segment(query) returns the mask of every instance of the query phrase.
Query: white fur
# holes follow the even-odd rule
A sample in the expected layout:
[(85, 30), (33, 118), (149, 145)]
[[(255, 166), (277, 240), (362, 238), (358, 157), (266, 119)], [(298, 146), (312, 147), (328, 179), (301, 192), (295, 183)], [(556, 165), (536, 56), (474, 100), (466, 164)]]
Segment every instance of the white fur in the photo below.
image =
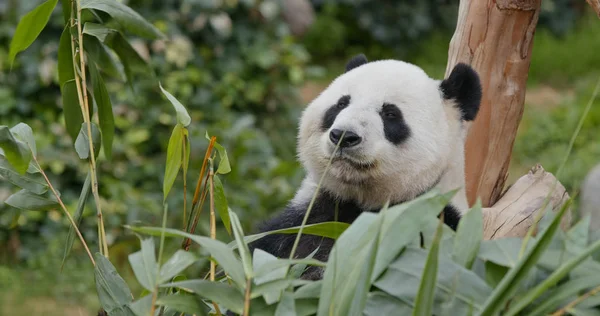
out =
[[(329, 139), (329, 130), (334, 129), (350, 129), (362, 137), (362, 141), (358, 146), (342, 150), (343, 157), (349, 160), (340, 159), (333, 162), (323, 182), (323, 187), (340, 198), (353, 199), (366, 208), (381, 208), (388, 199), (393, 203), (412, 199), (439, 181), (437, 187), (443, 192), (461, 188), (451, 203), (462, 212), (468, 208), (464, 187), (464, 145), (465, 125), (460, 118), (460, 113), (453, 103), (443, 99), (439, 80), (431, 79), (420, 67), (397, 60), (382, 60), (362, 65), (338, 77), (306, 108), (301, 118), (298, 142), (299, 159), (305, 168), (307, 175), (294, 200), (298, 203), (310, 199), (328, 163), (335, 146)], [(411, 131), (411, 136), (398, 146), (385, 139), (382, 120), (378, 113), (385, 102), (394, 104), (399, 107)], [(325, 113), (343, 95), (351, 95), (350, 105), (338, 115), (330, 129), (324, 132), (320, 128)], [(367, 170), (357, 170), (348, 160), (358, 163), (375, 165)]]

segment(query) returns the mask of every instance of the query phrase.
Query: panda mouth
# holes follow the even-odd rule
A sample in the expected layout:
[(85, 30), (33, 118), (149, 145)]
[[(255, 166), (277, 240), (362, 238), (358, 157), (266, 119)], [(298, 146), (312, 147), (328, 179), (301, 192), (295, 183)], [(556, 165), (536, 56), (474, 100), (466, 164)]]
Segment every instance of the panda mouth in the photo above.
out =
[(332, 162), (339, 162), (344, 163), (349, 165), (354, 169), (362, 171), (364, 171), (372, 169), (376, 167), (376, 163), (374, 162), (362, 162), (354, 160), (354, 159), (340, 153), (334, 157)]

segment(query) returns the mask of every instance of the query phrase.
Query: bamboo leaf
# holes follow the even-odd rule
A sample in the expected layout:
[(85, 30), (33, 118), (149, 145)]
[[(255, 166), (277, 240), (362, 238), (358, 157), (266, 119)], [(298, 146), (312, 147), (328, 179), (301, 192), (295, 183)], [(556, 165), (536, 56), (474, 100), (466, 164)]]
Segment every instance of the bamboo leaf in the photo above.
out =
[(184, 106), (172, 95), (162, 87), (162, 86), (159, 82), (159, 86), (163, 94), (164, 94), (174, 107), (176, 111), (177, 115), (177, 119), (178, 123), (186, 127), (190, 124), (191, 120), (191, 118), (188, 113)]
[(440, 219), (433, 241), (426, 260), (418, 291), (416, 296), (414, 309), (412, 315), (428, 316), (432, 315), (432, 306), (434, 302), (434, 298), (436, 287), (436, 280), (438, 272), (438, 261), (440, 242), (443, 232), (443, 221)]
[(111, 100), (108, 91), (100, 74), (96, 67), (95, 63), (87, 63), (91, 78), (94, 94), (94, 99), (95, 99), (98, 111), (99, 126), (102, 134), (102, 140), (105, 156), (110, 160), (112, 153), (112, 146), (115, 126)]
[(31, 192), (23, 189), (9, 196), (4, 202), (6, 204), (24, 211), (43, 211), (53, 209), (59, 206), (58, 200), (56, 198), (52, 193), (48, 192), (42, 195), (38, 195)]
[[(218, 174), (226, 174), (230, 172), (231, 168), (227, 153), (227, 152), (224, 147), (217, 142), (215, 142), (214, 145), (218, 152), (220, 161), (219, 160), (219, 165), (216, 172)], [(205, 137), (209, 140), (211, 139), (210, 138), (207, 131)]]
[(213, 282), (206, 280), (201, 280), (190, 280), (170, 283), (162, 285), (161, 287), (175, 287), (190, 292), (194, 293), (206, 299), (216, 302), (221, 305), (236, 313), (241, 314), (243, 309), (244, 298), (240, 291), (233, 287), (225, 283)]
[[(120, 81), (125, 81), (126, 77), (123, 71), (123, 66), (118, 64), (117, 62), (109, 52), (108, 49), (98, 38), (88, 34), (85, 34), (83, 38), (84, 40), (84, 48), (86, 52), (88, 57), (98, 66), (100, 70), (109, 76)], [(113, 34), (109, 32), (108, 35)], [(88, 22), (86, 25), (90, 23)]]
[[(88, 159), (90, 151), (89, 144), (87, 123), (83, 122), (81, 125), (79, 135), (78, 135), (74, 145), (76, 151), (80, 159)], [(92, 143), (94, 152), (94, 156), (97, 157), (100, 151), (101, 143), (101, 136), (100, 131), (94, 122), (90, 122), (91, 126), (92, 136)]]
[(91, 22), (86, 22), (83, 27), (83, 31), (82, 29), (83, 34), (87, 34), (95, 37), (101, 41), (102, 42), (104, 42), (107, 36), (113, 33), (117, 32), (117, 30), (105, 27), (103, 25)]
[(10, 165), (20, 174), (24, 174), (27, 170), (32, 157), (32, 153), (25, 142), (19, 140), (15, 138), (15, 136), (7, 126), (0, 126), (0, 147), (3, 151), (5, 157)]
[[(350, 225), (348, 223), (340, 222), (323, 222), (320, 223), (305, 225), (302, 233), (304, 234), (320, 236), (329, 238), (333, 239), (337, 239)], [(269, 235), (276, 234), (297, 234), (301, 226), (296, 226), (298, 227), (293, 227), (265, 232), (244, 237), (247, 244)], [(228, 244), (235, 249), (238, 246), (233, 242)]]
[[(89, 171), (81, 191), (77, 206), (75, 213), (73, 217), (76, 224), (77, 224), (77, 228), (80, 227), (81, 222), (83, 218), (83, 213), (85, 206), (87, 200), (91, 192), (91, 177)], [(75, 230), (73, 226), (69, 224), (69, 230), (65, 244), (65, 249), (61, 266), (61, 271), (71, 251), (75, 236)]]
[(147, 75), (153, 75), (152, 71), (146, 62), (123, 36), (120, 32), (116, 32), (107, 35), (104, 42), (117, 54), (120, 60), (128, 82), (131, 84), (133, 81), (133, 73), (135, 72)]
[(179, 273), (184, 270), (192, 264), (197, 260), (196, 256), (189, 252), (182, 250), (178, 250), (170, 259), (161, 266), (159, 283), (161, 284), (172, 279), (174, 277)]
[(182, 163), (183, 153), (183, 134), (184, 128), (179, 122), (174, 128), (170, 137), (168, 146), (167, 151), (167, 155), (165, 171), (165, 176), (163, 182), (164, 201), (166, 199), (174, 183)]
[(572, 279), (562, 284), (556, 288), (548, 292), (548, 294), (540, 304), (527, 314), (530, 316), (538, 316), (547, 315), (561, 306), (567, 303), (568, 300), (578, 295), (582, 292), (593, 288), (600, 284), (600, 275), (589, 275), (582, 277)]
[(58, 2), (58, 0), (48, 0), (38, 6), (24, 16), (19, 22), (16, 29), (10, 44), (9, 57), (9, 63), (12, 65), (17, 54), (22, 51), (28, 48), (35, 40), (44, 28), (48, 22), (51, 14)]
[(379, 291), (375, 291), (370, 293), (365, 307), (364, 314), (366, 316), (394, 315), (412, 315), (412, 306), (398, 299), (383, 292)]
[(206, 306), (197, 296), (191, 295), (174, 294), (159, 298), (156, 302), (157, 305), (167, 307), (179, 312), (199, 316), (204, 315), (208, 315)]
[[(221, 219), (229, 235), (231, 235), (231, 221), (229, 213), (228, 203), (225, 195), (223, 185), (216, 174), (213, 179), (214, 179), (214, 204)], [(244, 237), (242, 234), (242, 238)]]
[(79, 134), (82, 125), (84, 121), (83, 116), (79, 102), (77, 90), (75, 81), (76, 80), (72, 79), (65, 82), (62, 88), (61, 95), (62, 93), (63, 112), (66, 128), (68, 133), (71, 137), (74, 143), (75, 142)]
[(275, 316), (280, 316), (297, 315), (295, 303), (292, 292), (284, 292), (279, 302), (275, 311)]
[(540, 237), (534, 241), (533, 245), (530, 249), (526, 251), (524, 255), (502, 280), (486, 301), (480, 315), (496, 315), (503, 307), (505, 303), (518, 288), (521, 282), (526, 278), (528, 273), (534, 266), (552, 240), (554, 234), (558, 228), (562, 217), (565, 213), (570, 203), (568, 201), (554, 217), (549, 227), (542, 232)]
[(73, 62), (72, 49), (72, 40), (70, 28), (66, 26), (62, 33), (59, 41), (58, 54), (58, 72), (59, 86), (61, 89), (61, 93), (64, 93), (63, 88), (64, 84), (69, 81), (75, 79), (75, 75)]
[(96, 262), (95, 271), (95, 282), (99, 300), (102, 307), (109, 315), (134, 315), (129, 306), (133, 299), (131, 292), (125, 282), (108, 259), (99, 253), (95, 253), (94, 257)]
[(112, 0), (81, 0), (81, 9), (93, 9), (102, 11), (108, 14), (127, 30), (137, 35), (150, 39), (155, 39), (163, 37), (165, 36), (157, 29), (140, 15), (136, 12), (124, 4), (120, 2)]
[(245, 274), (247, 279), (250, 279), (254, 277), (254, 274), (252, 266), (252, 260), (248, 246), (243, 240), (244, 234), (241, 225), (237, 216), (234, 212), (230, 212), (230, 216), (232, 220), (232, 229), (234, 233), (235, 240), (238, 246), (238, 250), (241, 258)]
[(483, 238), (483, 216), (482, 212), (481, 201), (478, 199), (476, 204), (462, 217), (458, 225), (456, 235), (455, 235), (452, 259), (459, 264), (460, 264), (470, 270), (476, 257), (479, 251), (480, 243)]
[(29, 173), (27, 172), (21, 175), (9, 164), (6, 158), (0, 155), (0, 176), (4, 177), (8, 181), (21, 188), (31, 192), (38, 195), (44, 194), (48, 190), (48, 186), (43, 176), (39, 173)]
[(150, 294), (151, 295), (146, 295), (137, 300), (133, 302), (132, 302), (128, 305), (131, 311), (137, 316), (146, 316), (150, 315), (152, 307), (152, 295)]
[(129, 262), (136, 277), (140, 284), (146, 289), (153, 292), (158, 279), (156, 275), (158, 268), (158, 264), (156, 260), (154, 240), (151, 238), (141, 240), (141, 250), (129, 255)]

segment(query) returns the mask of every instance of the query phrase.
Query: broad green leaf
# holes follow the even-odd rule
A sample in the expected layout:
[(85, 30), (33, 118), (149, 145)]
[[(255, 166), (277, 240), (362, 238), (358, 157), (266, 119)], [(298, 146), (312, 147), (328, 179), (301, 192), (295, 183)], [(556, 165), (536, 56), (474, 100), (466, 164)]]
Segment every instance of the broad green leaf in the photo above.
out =
[[(253, 270), (260, 273), (255, 273), (254, 283), (259, 286), (274, 281), (284, 279), (286, 276), (288, 264), (281, 267), (275, 268), (270, 267), (264, 268), (267, 264), (274, 262), (278, 262), (278, 260), (275, 256), (260, 249), (255, 249), (253, 255)], [(281, 294), (281, 289), (276, 291), (272, 291), (262, 292), (261, 295), (264, 295), (267, 302), (274, 302), (278, 300)], [(256, 286), (251, 290), (256, 296)]]
[[(85, 122), (81, 124), (80, 131), (75, 142), (74, 146), (77, 153), (80, 159), (88, 159), (90, 151), (89, 144), (88, 131), (88, 127)], [(91, 126), (92, 136), (92, 144), (95, 158), (97, 157), (100, 151), (101, 143), (101, 134), (98, 128), (94, 122), (90, 122)]]
[(294, 301), (295, 307), (295, 316), (304, 316), (315, 315), (318, 309), (318, 300), (314, 299), (299, 299), (301, 300), (296, 300)]
[(62, 4), (61, 11), (63, 12), (63, 16), (65, 25), (69, 22), (70, 18), (70, 17), (72, 2), (71, 0), (61, 0), (61, 6)]
[(165, 176), (163, 182), (164, 201), (166, 199), (174, 183), (181, 166), (182, 162), (183, 154), (183, 133), (185, 128), (180, 124), (178, 123), (174, 128), (168, 143), (166, 164), (165, 171)]
[(279, 302), (275, 311), (275, 316), (288, 316), (297, 315), (296, 310), (295, 302), (292, 293), (287, 291), (283, 293), (283, 294), (280, 301)]
[(534, 266), (552, 240), (554, 234), (558, 228), (562, 217), (565, 213), (570, 203), (565, 203), (561, 209), (554, 217), (549, 227), (543, 231), (539, 237), (534, 242), (531, 248), (525, 251), (524, 255), (513, 268), (512, 267), (486, 301), (480, 315), (494, 315), (501, 310), (506, 302), (515, 292), (519, 287), (521, 283), (527, 276), (529, 272)]
[[(73, 217), (77, 227), (80, 227), (86, 202), (91, 192), (91, 176), (89, 171), (81, 191), (77, 206), (75, 213)], [(74, 227), (70, 224), (69, 230), (65, 244), (65, 249), (61, 266), (61, 271), (63, 270), (64, 264), (70, 253), (74, 241), (75, 235), (75, 231)]]
[(206, 305), (198, 297), (193, 295), (188, 295), (174, 294), (159, 298), (155, 303), (159, 306), (163, 306), (168, 307), (179, 312), (199, 316), (204, 315), (208, 315)]
[(476, 204), (462, 217), (458, 225), (453, 247), (452, 259), (457, 263), (462, 265), (468, 269), (472, 267), (474, 261), (478, 254), (481, 240), (483, 240), (483, 217), (481, 205), (481, 201), (478, 199)]
[(141, 240), (141, 250), (129, 255), (129, 261), (133, 271), (137, 279), (142, 286), (149, 291), (153, 291), (157, 283), (158, 277), (157, 278), (158, 264), (156, 260), (154, 240), (151, 238)]
[(515, 315), (544, 293), (556, 284), (585, 259), (586, 259), (593, 253), (600, 250), (600, 241), (598, 241), (588, 247), (581, 253), (575, 257), (572, 258), (556, 270), (541, 283), (540, 283), (533, 289), (529, 291), (515, 303), (511, 304), (511, 308), (506, 315), (509, 316)]
[(222, 305), (236, 313), (241, 314), (243, 309), (244, 297), (240, 291), (233, 287), (225, 283), (215, 282), (197, 279), (198, 280), (190, 280), (165, 284), (160, 287), (176, 287), (196, 294), (204, 298), (218, 303), (218, 304)]
[(379, 291), (375, 291), (370, 293), (365, 307), (364, 314), (366, 316), (394, 315), (412, 315), (412, 306), (398, 299), (383, 292)]
[(144, 296), (133, 302), (132, 302), (128, 305), (131, 311), (137, 316), (146, 316), (150, 315), (152, 307), (152, 294), (148, 294)]
[(197, 260), (196, 256), (189, 252), (182, 250), (177, 250), (173, 256), (166, 262), (161, 266), (159, 283), (161, 284), (172, 279), (174, 277), (179, 273), (184, 270), (192, 264)]
[[(216, 172), (218, 174), (226, 174), (230, 172), (231, 168), (227, 153), (227, 152), (224, 147), (217, 142), (216, 143), (215, 141), (214, 146), (216, 148), (219, 155), (219, 165)], [(209, 138), (208, 132), (206, 132), (205, 137), (209, 140), (210, 140), (210, 136)]]
[(257, 285), (252, 288), (251, 297), (252, 298), (263, 296), (266, 303), (270, 305), (280, 301), (283, 291), (291, 286), (294, 282), (294, 280), (289, 278), (280, 279), (271, 281)]
[(323, 279), (323, 286), (319, 303), (318, 315), (329, 315), (332, 313), (336, 315), (347, 315), (353, 298), (353, 290), (357, 285), (360, 272), (365, 258), (369, 251), (369, 243), (376, 236), (379, 225), (376, 214), (371, 213), (362, 213), (346, 231), (339, 237), (330, 253)]
[(84, 42), (84, 48), (86, 52), (88, 57), (98, 66), (100, 70), (111, 77), (120, 81), (125, 81), (126, 77), (121, 66), (117, 62), (109, 52), (106, 46), (96, 37), (87, 34), (83, 36)]
[(162, 87), (162, 86), (159, 82), (159, 87), (163, 94), (164, 94), (174, 107), (177, 115), (177, 119), (178, 123), (186, 127), (191, 123), (191, 118), (188, 113), (184, 106), (172, 95)]
[(243, 240), (244, 234), (241, 225), (237, 216), (234, 212), (230, 212), (231, 223), (234, 234), (235, 240), (238, 246), (238, 249), (246, 277), (248, 279), (252, 279), (254, 276), (252, 265), (252, 260), (248, 246)]
[(91, 78), (94, 94), (94, 99), (95, 99), (98, 111), (99, 126), (102, 134), (102, 142), (105, 155), (109, 160), (112, 155), (112, 145), (115, 126), (111, 100), (107, 89), (101, 76), (94, 63), (87, 63)]
[(25, 142), (16, 139), (10, 129), (6, 126), (0, 126), (0, 148), (4, 151), (4, 155), (10, 165), (20, 174), (24, 174), (27, 170), (30, 162), (32, 158), (32, 153)]
[(10, 43), (9, 58), (9, 63), (12, 65), (17, 54), (22, 51), (28, 48), (35, 40), (44, 28), (48, 22), (51, 14), (57, 4), (58, 0), (48, 0), (38, 6), (28, 13), (20, 20)]
[[(307, 265), (319, 267), (326, 267), (326, 263), (318, 260), (306, 257), (308, 258), (294, 259), (278, 259), (275, 261), (269, 261), (262, 264), (258, 270), (255, 270), (255, 278), (259, 278), (264, 277), (268, 274), (273, 273), (277, 270), (281, 269), (282, 267), (286, 267), (292, 265)], [(259, 249), (255, 249), (255, 256), (256, 254)]]
[(84, 122), (78, 96), (76, 84), (74, 78), (64, 83), (61, 93), (62, 94), (63, 110), (63, 116), (64, 114), (66, 128), (68, 133), (71, 137), (74, 143), (75, 142), (79, 134), (81, 127)]
[[(514, 267), (518, 261), (518, 256), (521, 246), (522, 240), (519, 238), (509, 237), (505, 238), (492, 240), (486, 240), (481, 242), (478, 257), (483, 260), (492, 262), (498, 265), (509, 267)], [(529, 244), (527, 249), (531, 249), (531, 244)]]
[(214, 205), (229, 235), (231, 235), (231, 222), (229, 213), (228, 204), (224, 191), (223, 185), (216, 174), (213, 179), (214, 179)]
[(322, 287), (322, 281), (320, 280), (318, 281), (312, 282), (300, 287), (295, 291), (294, 295), (295, 299), (315, 298), (319, 298), (320, 296), (321, 291)]
[(38, 195), (31, 192), (23, 189), (13, 194), (7, 198), (4, 202), (6, 204), (24, 211), (43, 211), (51, 209), (57, 208), (59, 205), (58, 201), (54, 195), (49, 191), (42, 195)]
[(95, 23), (91, 22), (87, 22), (84, 24), (83, 31), (82, 29), (83, 34), (87, 34), (93, 36), (97, 38), (102, 42), (104, 42), (107, 36), (112, 33), (117, 32), (115, 29), (108, 28), (100, 24)]
[(428, 316), (432, 315), (432, 304), (433, 306), (436, 287), (436, 279), (438, 272), (439, 248), (442, 235), (443, 221), (440, 219), (432, 245), (427, 256), (427, 258), (416, 297), (412, 316)]
[(589, 214), (587, 214), (575, 225), (567, 231), (565, 241), (567, 245), (567, 250), (572, 253), (579, 253), (587, 248), (589, 240), (589, 230), (591, 218)]
[[(433, 314), (439, 315), (443, 307), (454, 312), (454, 315), (468, 315), (470, 310), (479, 311), (492, 290), (479, 276), (472, 271), (465, 268), (446, 257), (440, 256), (438, 260), (438, 271), (435, 285), (436, 289), (433, 307)], [(417, 293), (415, 289), (419, 288), (425, 267), (428, 251), (410, 246), (406, 248), (398, 259), (391, 264), (387, 270), (374, 284), (378, 288), (391, 295), (413, 306)]]
[(24, 142), (31, 151), (34, 156), (37, 156), (37, 152), (35, 140), (32, 130), (30, 126), (24, 123), (19, 123), (10, 129), (10, 131), (17, 140)]
[(124, 4), (120, 2), (112, 0), (81, 0), (81, 9), (93, 9), (102, 11), (108, 14), (127, 30), (137, 35), (151, 39), (155, 39), (163, 37), (165, 36), (157, 29), (140, 15), (136, 12)]
[(570, 280), (562, 284), (554, 289), (549, 291), (548, 294), (540, 304), (527, 314), (530, 316), (538, 316), (547, 315), (554, 311), (564, 304), (570, 299), (577, 296), (578, 294), (593, 288), (600, 284), (600, 275), (591, 275), (583, 277)]
[(61, 89), (61, 93), (64, 93), (63, 88), (64, 84), (68, 81), (75, 79), (75, 75), (73, 62), (72, 47), (72, 39), (70, 29), (69, 27), (65, 27), (63, 31), (59, 41), (58, 54), (58, 72), (59, 86)]
[[(235, 256), (232, 249), (225, 244), (223, 242), (206, 237), (191, 234), (174, 229), (166, 228), (164, 232), (165, 237), (178, 237), (189, 238), (198, 244), (211, 254), (211, 255), (218, 263), (232, 280), (241, 288), (245, 287), (245, 280), (243, 267), (240, 261)], [(160, 235), (162, 228), (152, 227), (147, 227), (141, 228), (125, 226), (133, 231), (141, 233), (148, 233), (151, 235)]]
[[(302, 262), (298, 262), (290, 268), (289, 275), (293, 278), (299, 279), (305, 271), (307, 266), (312, 263), (303, 260), (311, 260), (316, 254), (320, 248), (321, 247), (318, 247), (314, 249), (312, 253), (311, 253), (303, 259), (302, 260), (301, 258)], [(325, 268), (326, 264), (317, 260), (314, 260), (319, 262)]]
[(571, 308), (567, 309), (569, 315), (576, 316), (600, 316), (600, 310), (596, 309), (588, 309), (577, 307), (573, 307), (575, 308)]
[(131, 292), (125, 282), (108, 259), (99, 253), (95, 253), (94, 257), (96, 262), (95, 271), (95, 282), (99, 300), (102, 307), (109, 315), (134, 315), (128, 305), (134, 300)]
[(48, 190), (48, 186), (43, 176), (39, 173), (25, 173), (21, 175), (13, 169), (6, 159), (6, 158), (0, 155), (0, 176), (1, 176), (8, 181), (21, 188), (29, 191), (35, 194), (39, 195), (43, 194)]
[(133, 81), (133, 72), (139, 73), (141, 74), (154, 76), (154, 74), (146, 62), (123, 36), (121, 33), (113, 33), (106, 36), (105, 42), (118, 56), (120, 60), (128, 82), (130, 85)]

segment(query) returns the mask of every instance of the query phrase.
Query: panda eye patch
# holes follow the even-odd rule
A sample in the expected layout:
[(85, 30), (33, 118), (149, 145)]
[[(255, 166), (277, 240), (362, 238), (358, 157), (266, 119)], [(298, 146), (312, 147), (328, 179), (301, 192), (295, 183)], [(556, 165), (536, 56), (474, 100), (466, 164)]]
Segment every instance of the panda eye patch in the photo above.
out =
[(399, 118), (402, 119), (402, 114), (401, 112), (396, 105), (388, 103), (384, 103), (381, 110), (380, 115), (385, 119), (395, 119)]
[(397, 145), (401, 143), (409, 137), (411, 132), (409, 127), (404, 120), (401, 110), (397, 106), (393, 104), (388, 103), (384, 103), (380, 112), (381, 117), (383, 122), (383, 128), (386, 139), (392, 143)]
[(337, 102), (326, 111), (323, 118), (321, 127), (324, 131), (330, 128), (333, 124), (338, 114), (347, 107), (349, 106), (351, 98), (350, 95), (345, 95), (340, 97)]

